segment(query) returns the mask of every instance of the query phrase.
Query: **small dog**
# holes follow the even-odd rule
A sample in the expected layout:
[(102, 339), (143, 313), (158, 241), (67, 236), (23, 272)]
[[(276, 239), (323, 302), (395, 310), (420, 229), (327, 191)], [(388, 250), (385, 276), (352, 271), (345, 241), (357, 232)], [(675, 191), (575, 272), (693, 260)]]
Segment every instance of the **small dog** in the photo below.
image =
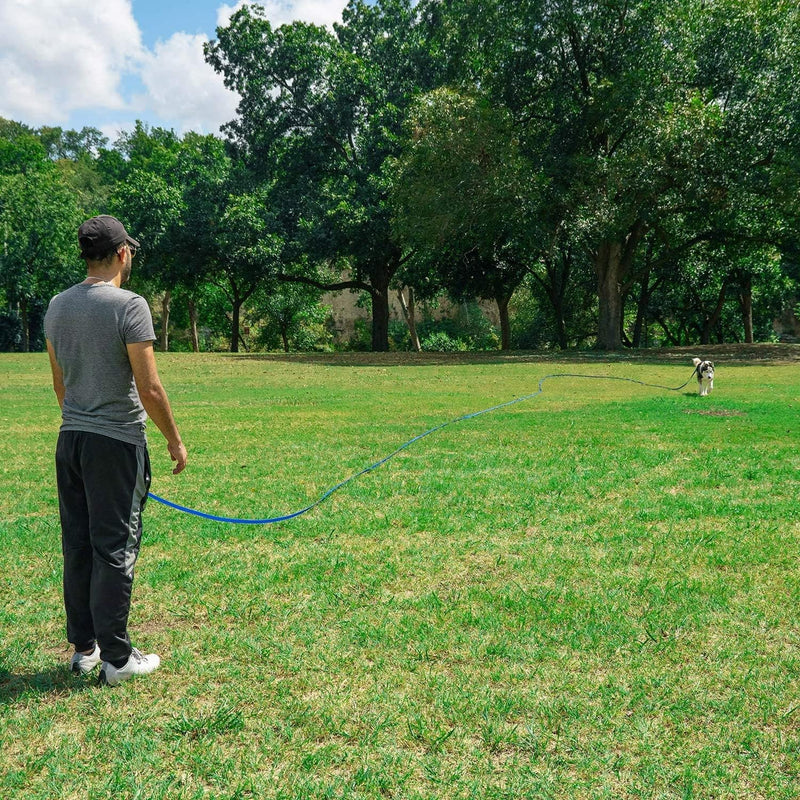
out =
[(714, 370), (714, 364), (710, 361), (697, 358), (693, 358), (693, 362), (697, 376), (698, 384), (698, 392), (700, 396), (707, 396), (713, 390)]

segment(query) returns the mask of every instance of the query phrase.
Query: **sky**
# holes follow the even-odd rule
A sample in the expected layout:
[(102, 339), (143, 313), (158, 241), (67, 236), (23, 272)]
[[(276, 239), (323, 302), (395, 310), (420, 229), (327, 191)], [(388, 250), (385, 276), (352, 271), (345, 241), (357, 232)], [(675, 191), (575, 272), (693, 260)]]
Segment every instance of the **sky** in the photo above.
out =
[[(79, 130), (85, 126), (98, 128), (113, 144), (120, 132), (130, 130), (138, 119), (153, 127), (171, 128), (181, 135), (190, 130), (202, 133), (219, 133), (219, 126), (234, 117), (238, 96), (224, 87), (222, 79), (203, 59), (203, 43), (216, 38), (216, 27), (226, 25), (232, 13), (250, 0), (82, 0), (0, 0), (0, 116), (34, 127), (53, 126)], [(340, 19), (346, 0), (259, 0), (274, 26), (298, 20), (329, 26)]]

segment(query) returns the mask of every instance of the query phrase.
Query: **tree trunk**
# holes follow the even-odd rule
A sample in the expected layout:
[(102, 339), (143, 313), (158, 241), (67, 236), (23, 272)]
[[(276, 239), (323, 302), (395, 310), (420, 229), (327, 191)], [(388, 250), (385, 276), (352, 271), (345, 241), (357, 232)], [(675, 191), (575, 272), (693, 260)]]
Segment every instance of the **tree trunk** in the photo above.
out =
[(389, 318), (389, 304), (388, 275), (385, 280), (373, 281), (371, 294), (372, 300), (372, 351), (377, 352), (385, 352), (389, 350), (388, 336)]
[(550, 296), (551, 303), (553, 308), (556, 331), (556, 337), (560, 349), (565, 350), (568, 348), (568, 341), (566, 319), (564, 304), (564, 295), (565, 287), (562, 286), (560, 290), (554, 290)]
[(607, 242), (602, 244), (595, 256), (595, 268), (598, 280), (599, 311), (597, 348), (604, 350), (618, 350), (621, 346), (622, 304), (621, 285), (623, 276), (622, 271), (622, 245), (618, 242)]
[(163, 296), (161, 305), (162, 310), (160, 345), (162, 352), (167, 352), (169, 348), (169, 328), (171, 297), (171, 290), (166, 290)]
[(501, 349), (505, 351), (510, 349), (510, 325), (508, 308), (511, 295), (503, 295), (496, 298), (500, 322), (501, 332)]
[(714, 310), (703, 322), (701, 334), (701, 344), (711, 344), (711, 335), (714, 329), (719, 322), (724, 305), (727, 289), (728, 282), (726, 278), (722, 285), (718, 297), (716, 306)]
[(561, 269), (553, 271), (553, 284), (555, 289), (553, 303), (556, 314), (557, 339), (560, 348), (566, 350), (569, 344), (568, 339), (565, 306), (565, 298), (571, 279), (573, 265), (571, 248), (561, 247)]
[(231, 331), (231, 337), (230, 352), (235, 353), (239, 353), (240, 314), (242, 301), (237, 298), (233, 301), (232, 306)]
[(19, 309), (21, 325), (21, 351), (26, 353), (30, 351), (29, 313), (27, 300), (23, 298), (19, 302)]
[(650, 302), (651, 293), (650, 286), (650, 267), (649, 264), (641, 280), (641, 289), (637, 305), (637, 313), (632, 340), (632, 345), (635, 349), (641, 347), (641, 343), (643, 332), (647, 323), (647, 312)]
[(595, 255), (595, 268), (598, 280), (599, 312), (597, 345), (599, 349), (616, 350), (621, 348), (624, 305), (622, 290), (623, 283), (632, 266), (639, 244), (647, 229), (646, 225), (638, 219), (633, 224), (623, 240), (613, 242), (607, 241), (602, 243)]
[(190, 321), (190, 333), (192, 349), (195, 353), (199, 352), (198, 319), (196, 303), (190, 298), (188, 301), (188, 306)]
[(556, 257), (545, 258), (546, 279), (535, 272), (531, 273), (536, 283), (540, 286), (551, 305), (556, 335), (556, 342), (562, 350), (568, 349), (568, 340), (564, 298), (570, 281), (571, 267), (571, 256), (568, 249), (560, 248), (559, 258), (561, 265), (560, 269), (556, 262)]
[(740, 301), (741, 305), (744, 329), (744, 341), (748, 344), (752, 344), (754, 340), (753, 335), (752, 292), (752, 275), (743, 275), (740, 293)]
[(421, 352), (421, 344), (417, 333), (415, 319), (415, 303), (413, 286), (408, 288), (408, 298), (407, 302), (402, 287), (397, 290), (398, 296), (409, 330), (412, 346), (416, 352)]

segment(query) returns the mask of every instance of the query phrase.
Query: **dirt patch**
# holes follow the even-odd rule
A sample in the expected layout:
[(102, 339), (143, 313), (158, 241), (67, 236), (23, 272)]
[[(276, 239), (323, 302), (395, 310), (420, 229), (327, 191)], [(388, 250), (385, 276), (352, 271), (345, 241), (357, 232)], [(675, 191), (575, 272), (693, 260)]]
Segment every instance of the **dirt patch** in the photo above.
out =
[(611, 352), (590, 350), (584, 351), (500, 351), (449, 353), (427, 352), (396, 352), (376, 353), (368, 352), (265, 354), (230, 354), (226, 357), (271, 361), (302, 363), (349, 367), (427, 366), (477, 364), (522, 363), (598, 363), (641, 362), (657, 364), (681, 363), (690, 365), (693, 356), (731, 365), (765, 364), (788, 365), (800, 363), (800, 344), (720, 344), (691, 347), (627, 350)]
[(669, 348), (633, 351), (631, 357), (636, 358), (636, 353), (640, 353), (641, 357), (667, 361), (691, 360), (694, 356), (718, 362), (746, 365), (756, 363), (769, 363), (779, 365), (788, 365), (800, 363), (800, 344), (776, 343), (763, 343), (761, 344), (732, 344), (700, 345), (691, 347)]

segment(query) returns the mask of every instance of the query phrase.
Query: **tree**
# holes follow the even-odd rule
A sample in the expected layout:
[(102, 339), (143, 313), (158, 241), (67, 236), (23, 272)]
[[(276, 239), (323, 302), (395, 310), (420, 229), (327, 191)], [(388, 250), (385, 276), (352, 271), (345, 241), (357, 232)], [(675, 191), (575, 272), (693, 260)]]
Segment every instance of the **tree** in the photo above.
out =
[(46, 304), (52, 295), (80, 279), (82, 272), (77, 250), (77, 229), (83, 218), (74, 196), (36, 138), (23, 134), (12, 141), (0, 139), (0, 286), (8, 303), (18, 311), (21, 321), (21, 350), (26, 351), (42, 348), (41, 325)]
[(199, 351), (198, 310), (204, 282), (212, 280), (219, 263), (219, 249), (218, 235), (219, 221), (233, 189), (233, 175), (235, 168), (221, 139), (212, 135), (203, 136), (189, 132), (182, 141), (175, 166), (173, 179), (182, 189), (182, 212), (172, 243), (175, 257), (171, 279), (182, 287), (186, 295), (189, 315), (192, 350)]
[(482, 86), (494, 103), (506, 107), (514, 120), (523, 154), (551, 181), (556, 208), (571, 228), (571, 239), (582, 242), (594, 265), (599, 302), (598, 345), (611, 350), (621, 346), (625, 295), (639, 276), (641, 248), (650, 231), (665, 230), (676, 215), (686, 221), (687, 240), (697, 245), (734, 230), (735, 195), (748, 200), (748, 229), (763, 225), (765, 173), (777, 152), (792, 139), (792, 124), (786, 124), (797, 95), (784, 87), (797, 86), (796, 55), (797, 9), (788, 3), (693, 2), (675, 3), (670, 0), (610, 0), (600, 3), (577, 0), (495, 0), (491, 2), (448, 0), (448, 10), (462, 21), (456, 26), (463, 81)]
[[(413, 132), (398, 163), (392, 196), (396, 209), (395, 225), (399, 236), (415, 253), (404, 272), (406, 282), (427, 287), (429, 294), (444, 287), (454, 299), (487, 298), (496, 301), (501, 324), (502, 349), (510, 348), (509, 300), (528, 272), (541, 247), (538, 221), (544, 216), (541, 208), (542, 188), (520, 154), (509, 119), (502, 109), (492, 108), (483, 97), (440, 88), (424, 96), (413, 108), (410, 123)], [(431, 282), (430, 269), (436, 270), (439, 279)]]
[[(335, 26), (335, 35), (320, 27), (298, 23), (274, 29), (258, 6), (244, 7), (232, 17), (229, 27), (217, 31), (218, 39), (205, 48), (207, 60), (242, 97), (237, 118), (226, 126), (228, 135), (255, 173), (273, 185), (273, 198), (289, 246), (286, 262), (311, 267), (311, 271), (283, 273), (282, 279), (332, 290), (345, 289), (367, 292), (372, 300), (372, 345), (375, 350), (388, 350), (389, 286), (406, 256), (392, 236), (388, 191), (391, 180), (385, 161), (398, 153), (403, 134), (403, 113), (415, 95), (436, 83), (437, 63), (425, 45), (431, 19), (409, 0), (380, 0), (374, 5), (352, 0), (343, 12), (343, 24)], [(343, 280), (329, 277), (343, 271), (350, 273)]]
[(169, 182), (165, 177), (140, 169), (136, 169), (128, 175), (126, 180), (118, 185), (111, 201), (114, 210), (135, 233), (142, 246), (141, 257), (137, 265), (134, 284), (148, 283), (154, 290), (163, 292), (162, 301), (160, 346), (163, 351), (169, 350), (169, 329), (171, 300), (177, 277), (180, 272), (180, 258), (174, 247), (174, 243), (180, 223), (183, 202), (180, 188)]
[(218, 283), (228, 297), (231, 304), (231, 352), (239, 352), (241, 310), (243, 305), (259, 288), (263, 288), (267, 279), (277, 273), (283, 242), (276, 230), (275, 219), (268, 209), (268, 198), (258, 191), (253, 193), (231, 196), (219, 223), (219, 262), (222, 280)]
[(292, 350), (308, 350), (318, 348), (320, 340), (331, 337), (325, 331), (325, 324), (331, 309), (319, 303), (319, 290), (306, 285), (286, 283), (258, 293), (253, 310), (262, 323), (259, 339), (269, 349), (274, 349), (279, 345), (287, 354)]
[(180, 141), (173, 131), (160, 128), (151, 129), (137, 120), (134, 130), (121, 136), (115, 147), (124, 155), (123, 173), (119, 178), (110, 200), (111, 211), (121, 219), (143, 245), (133, 280), (133, 285), (149, 284), (153, 290), (162, 292), (162, 307), (160, 344), (162, 351), (169, 348), (169, 326), (172, 292), (180, 270), (179, 259), (174, 246), (180, 224), (183, 202), (181, 189), (174, 179)]

